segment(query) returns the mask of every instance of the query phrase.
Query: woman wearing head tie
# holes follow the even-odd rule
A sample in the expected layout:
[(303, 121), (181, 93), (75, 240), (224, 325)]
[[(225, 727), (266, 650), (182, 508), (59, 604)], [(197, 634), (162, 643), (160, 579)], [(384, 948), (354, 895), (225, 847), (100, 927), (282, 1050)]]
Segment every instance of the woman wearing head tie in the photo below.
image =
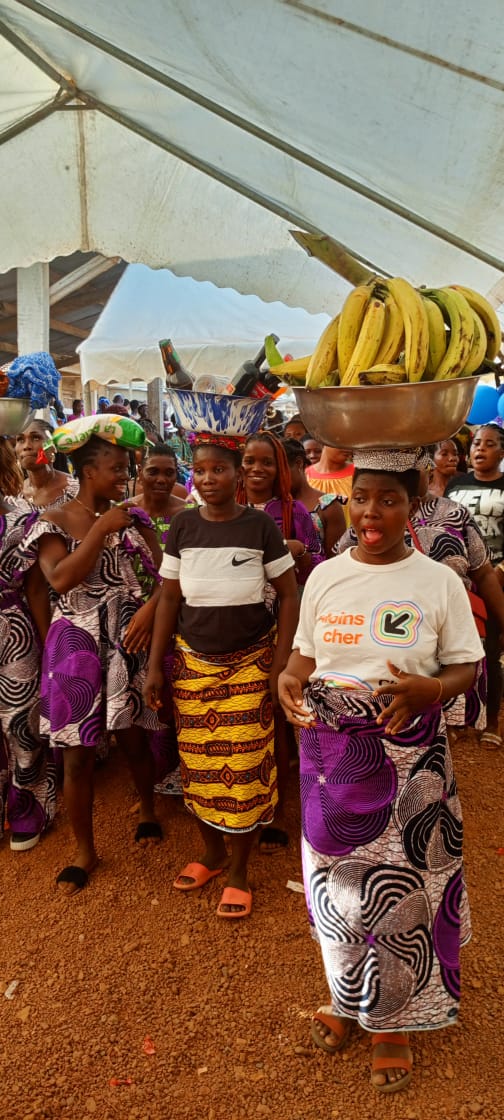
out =
[(471, 934), (462, 865), (462, 822), (441, 703), (469, 689), (482, 651), (466, 591), (456, 573), (406, 546), (405, 528), (418, 487), (423, 456), (416, 450), (356, 453), (350, 513), (358, 545), (321, 566), (307, 580), (293, 652), (279, 682), (279, 695), (288, 718), (302, 730), (300, 740), (304, 878), (310, 918), (321, 947), (332, 1002), (314, 1015), (311, 1034), (318, 1046), (333, 1053), (345, 1045), (353, 1022), (371, 1033), (373, 1087), (386, 1094), (403, 1088), (411, 1078), (412, 1058), (407, 1031), (442, 1028), (456, 1021), (460, 994), (459, 951)]

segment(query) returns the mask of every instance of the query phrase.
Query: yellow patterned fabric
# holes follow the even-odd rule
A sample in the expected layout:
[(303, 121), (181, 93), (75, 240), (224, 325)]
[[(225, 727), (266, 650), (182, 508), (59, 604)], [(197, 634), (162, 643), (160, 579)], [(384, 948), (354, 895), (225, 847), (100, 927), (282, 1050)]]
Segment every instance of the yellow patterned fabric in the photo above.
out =
[(181, 776), (186, 807), (204, 822), (226, 832), (246, 832), (272, 821), (278, 798), (274, 746), (273, 711), (268, 679), (273, 657), (274, 636), (272, 632), (251, 648), (227, 654), (195, 653), (178, 634), (175, 646), (175, 660), (172, 679), (177, 734), (181, 764)]

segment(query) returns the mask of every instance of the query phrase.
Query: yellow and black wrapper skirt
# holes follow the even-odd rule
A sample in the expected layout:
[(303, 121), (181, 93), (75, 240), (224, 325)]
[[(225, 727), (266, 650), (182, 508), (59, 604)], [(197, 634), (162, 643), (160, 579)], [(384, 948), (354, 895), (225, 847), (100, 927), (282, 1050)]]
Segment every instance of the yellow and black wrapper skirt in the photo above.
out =
[(278, 798), (274, 746), (274, 723), (269, 681), (274, 649), (274, 632), (269, 633), (254, 646), (227, 654), (200, 653), (193, 650), (177, 634), (173, 675), (173, 697), (185, 806), (200, 819), (220, 830), (232, 833), (246, 832), (272, 821)]

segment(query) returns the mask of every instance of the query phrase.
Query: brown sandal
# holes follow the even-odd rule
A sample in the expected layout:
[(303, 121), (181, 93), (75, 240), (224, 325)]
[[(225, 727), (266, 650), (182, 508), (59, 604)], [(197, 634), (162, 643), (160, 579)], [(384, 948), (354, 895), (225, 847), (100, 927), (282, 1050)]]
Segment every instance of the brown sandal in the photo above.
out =
[[(316, 1045), (326, 1052), (333, 1055), (344, 1047), (350, 1033), (350, 1023), (346, 1024), (342, 1019), (334, 1015), (331, 1006), (321, 1006), (312, 1017), (311, 1030), (311, 1035), (312, 1039)], [(337, 1044), (330, 1045), (326, 1040), (316, 1029), (315, 1025), (318, 1021), (329, 1028), (331, 1032), (337, 1036), (338, 1040)]]
[[(371, 1083), (376, 1090), (381, 1093), (392, 1093), (397, 1092), (405, 1088), (411, 1082), (413, 1063), (413, 1055), (408, 1043), (408, 1034), (404, 1032), (398, 1033), (387, 1033), (373, 1034), (371, 1039), (373, 1051), (372, 1066), (372, 1073), (395, 1069), (404, 1070), (404, 1076), (393, 1082), (386, 1081), (383, 1085), (379, 1085), (372, 1081)], [(375, 1053), (379, 1045), (393, 1046), (396, 1052), (393, 1056), (382, 1056)]]

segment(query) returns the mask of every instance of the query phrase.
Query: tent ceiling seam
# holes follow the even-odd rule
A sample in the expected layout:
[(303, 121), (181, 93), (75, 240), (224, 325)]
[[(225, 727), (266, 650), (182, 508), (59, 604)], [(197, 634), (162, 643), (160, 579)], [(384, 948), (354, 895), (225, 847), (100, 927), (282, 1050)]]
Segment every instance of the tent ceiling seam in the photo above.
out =
[(324, 21), (350, 32), (364, 37), (393, 49), (449, 71), (466, 79), (487, 85), (504, 93), (504, 83), (488, 76), (453, 63), (441, 57), (408, 45), (335, 15), (323, 11), (300, 0), (280, 0), (284, 5), (300, 12)]
[(4, 20), (0, 20), (0, 35), (50, 78), (60, 87), (69, 91), (74, 89), (74, 83), (60, 72), (25, 40), (15, 32), (12, 29)]
[(13, 139), (61, 109), (65, 99), (75, 98), (75, 90), (59, 89), (54, 97), (42, 107), (34, 112), (28, 115), (0, 133), (0, 146)]
[[(79, 25), (35, 0), (14, 0), (18, 5), (28, 9), (125, 64), (186, 97), (260, 140), (288, 156), (409, 223), (467, 254), (500, 271), (504, 270), (504, 262), (417, 213), (331, 167), (248, 121), (227, 110), (177, 82), (92, 33)], [(292, 214), (287, 220), (292, 221), (311, 232), (324, 232)], [(289, 212), (283, 207), (281, 211), (265, 203), (260, 203), (281, 216)], [(180, 154), (179, 158), (191, 163), (186, 155)]]

